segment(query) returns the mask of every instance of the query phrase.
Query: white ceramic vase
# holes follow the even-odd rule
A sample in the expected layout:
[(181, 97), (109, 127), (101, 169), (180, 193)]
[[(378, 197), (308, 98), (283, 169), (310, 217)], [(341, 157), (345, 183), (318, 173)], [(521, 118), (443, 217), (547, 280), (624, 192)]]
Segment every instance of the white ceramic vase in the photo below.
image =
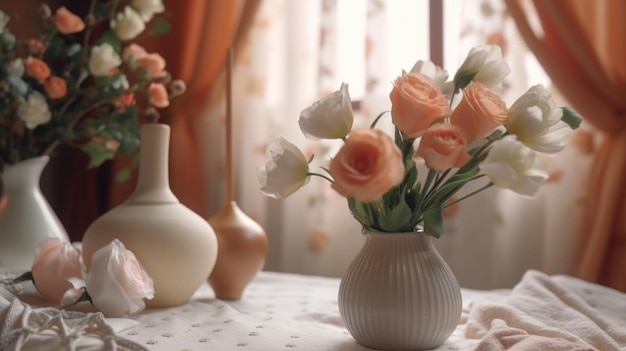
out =
[(213, 269), (217, 258), (217, 238), (212, 228), (206, 220), (182, 204), (170, 190), (169, 181), (169, 147), (170, 127), (163, 124), (149, 123), (141, 126), (140, 133), (141, 144), (138, 180), (135, 190), (124, 203), (101, 216), (89, 226), (83, 238), (83, 257), (88, 270), (93, 253), (116, 238), (132, 251), (154, 281), (155, 297), (145, 302), (148, 307), (162, 307), (175, 306), (188, 302), (192, 295), (202, 283), (206, 281)]
[(22, 161), (12, 165), (5, 166), (1, 176), (4, 184), (4, 193), (8, 201), (5, 208), (0, 213), (0, 267), (15, 269), (30, 269), (33, 263), (35, 247), (43, 240), (50, 237), (54, 237), (69, 240), (67, 233), (53, 210), (42, 193), (40, 187), (40, 178), (43, 170), (49, 161), (49, 156), (41, 156)]
[(452, 333), (459, 322), (462, 310), (462, 301), (460, 288), (455, 276), (434, 246), (429, 235), (422, 233), (371, 233), (366, 235), (366, 240), (363, 247), (348, 268), (341, 282), (339, 292), (339, 311), (349, 332), (359, 344), (373, 349), (384, 350), (426, 350), (442, 345)]

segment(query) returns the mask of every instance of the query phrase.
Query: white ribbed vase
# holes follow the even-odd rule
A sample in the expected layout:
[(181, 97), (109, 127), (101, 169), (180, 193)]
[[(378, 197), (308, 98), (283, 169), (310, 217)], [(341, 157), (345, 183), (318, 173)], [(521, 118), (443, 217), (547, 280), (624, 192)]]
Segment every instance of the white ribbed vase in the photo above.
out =
[(462, 310), (461, 290), (454, 274), (434, 246), (428, 234), (411, 232), (409, 233), (371, 233), (366, 235), (366, 240), (363, 247), (348, 268), (340, 284), (338, 305), (340, 314), (349, 332), (360, 345), (380, 350), (426, 350), (442, 345), (452, 333), (459, 322)]

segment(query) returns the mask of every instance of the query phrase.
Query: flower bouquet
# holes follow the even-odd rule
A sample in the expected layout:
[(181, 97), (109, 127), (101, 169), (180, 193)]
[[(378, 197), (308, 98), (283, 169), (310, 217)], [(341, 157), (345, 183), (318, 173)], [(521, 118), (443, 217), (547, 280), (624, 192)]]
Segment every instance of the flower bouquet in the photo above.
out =
[[(144, 115), (151, 121), (159, 117), (155, 108), (167, 108), (170, 99), (184, 92), (185, 86), (181, 80), (173, 80), (165, 69), (166, 61), (157, 53), (149, 53), (132, 41), (144, 31), (155, 15), (165, 10), (161, 0), (103, 1), (90, 0), (88, 14), (80, 16), (63, 7), (52, 10), (47, 4), (41, 5), (39, 13), (43, 24), (43, 30), (37, 38), (20, 38), (9, 29), (14, 21), (11, 15), (0, 10), (0, 168), (34, 157), (51, 154), (59, 145), (64, 144), (80, 149), (90, 156), (89, 167), (96, 167), (120, 154), (127, 154), (135, 151), (139, 143), (138, 132), (139, 116)], [(170, 26), (160, 17), (149, 30), (150, 34), (164, 34)]]
[[(349, 209), (365, 232), (403, 232), (422, 231), (438, 238), (445, 231), (442, 210), (494, 185), (532, 197), (549, 176), (539, 153), (553, 154), (563, 149), (565, 137), (581, 124), (581, 117), (568, 107), (558, 107), (549, 92), (541, 85), (532, 86), (508, 108), (494, 90), (510, 71), (498, 46), (485, 45), (472, 49), (452, 80), (448, 81), (448, 72), (427, 61), (418, 61), (410, 72), (404, 72), (395, 80), (390, 94), (391, 106), (390, 116), (395, 132), (390, 135), (377, 128), (378, 121), (390, 115), (386, 112), (381, 113), (368, 128), (353, 128), (353, 113), (347, 84), (343, 84), (339, 90), (323, 98), (301, 112), (299, 126), (306, 137), (312, 139), (341, 139), (344, 143), (328, 164), (321, 167), (326, 173), (311, 172), (310, 162), (299, 148), (283, 138), (273, 142), (267, 147), (267, 159), (257, 172), (262, 193), (273, 198), (285, 198), (306, 184), (312, 175), (332, 182), (332, 188), (347, 199)], [(478, 189), (458, 199), (452, 197), (469, 182), (482, 182)], [(418, 163), (425, 163), (426, 171), (420, 173)]]

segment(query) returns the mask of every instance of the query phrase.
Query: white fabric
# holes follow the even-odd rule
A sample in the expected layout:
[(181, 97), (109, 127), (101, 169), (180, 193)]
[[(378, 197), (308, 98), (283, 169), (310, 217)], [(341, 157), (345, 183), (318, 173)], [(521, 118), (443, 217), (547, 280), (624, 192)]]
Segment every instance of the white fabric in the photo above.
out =
[(626, 294), (567, 276), (549, 276), (537, 271), (528, 271), (518, 285), (513, 289), (509, 298), (502, 303), (473, 303), (468, 316), (465, 335), (469, 338), (482, 340), (474, 350), (479, 351), (493, 351), (504, 350), (525, 351), (541, 350), (546, 351), (585, 350), (617, 351), (626, 349)]
[[(95, 312), (62, 311), (53, 307), (45, 307), (46, 304), (26, 282), (18, 285), (12, 285), (7, 288), (0, 286), (0, 350), (5, 351), (19, 350), (48, 351), (83, 350), (87, 351), (96, 350), (114, 351), (118, 350), (139, 351), (148, 350), (142, 346), (118, 335), (116, 333), (139, 323), (130, 319), (105, 319), (101, 313)], [(0, 271), (0, 280), (7, 280), (10, 275)]]

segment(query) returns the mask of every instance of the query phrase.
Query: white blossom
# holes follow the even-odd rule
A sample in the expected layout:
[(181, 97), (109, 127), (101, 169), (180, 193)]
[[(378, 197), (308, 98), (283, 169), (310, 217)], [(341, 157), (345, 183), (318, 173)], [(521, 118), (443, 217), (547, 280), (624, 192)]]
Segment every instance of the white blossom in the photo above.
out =
[(24, 63), (22, 59), (21, 58), (17, 58), (7, 63), (7, 68), (8, 72), (18, 77), (22, 77), (24, 75), (25, 69)]
[(119, 56), (111, 45), (107, 43), (104, 43), (98, 46), (94, 46), (91, 51), (91, 53), (88, 64), (89, 70), (92, 75), (97, 76), (108, 76), (111, 72), (111, 70), (119, 66), (122, 62), (121, 58)]
[(129, 6), (126, 6), (122, 12), (117, 13), (116, 17), (110, 21), (110, 26), (119, 38), (124, 41), (134, 39), (145, 30), (145, 23), (139, 13)]
[(162, 13), (165, 9), (162, 0), (132, 0), (131, 5), (139, 14), (146, 23), (151, 20), (154, 14), (158, 13)]
[(277, 199), (286, 198), (306, 184), (309, 178), (308, 173), (308, 163), (303, 153), (293, 144), (281, 137), (281, 138), (271, 143), (267, 149), (267, 157), (265, 163), (257, 169), (257, 177), (261, 187), (260, 192), (265, 195)]
[(339, 139), (345, 137), (350, 132), (353, 122), (353, 112), (347, 84), (342, 83), (340, 90), (326, 96), (301, 112), (299, 120), (299, 125), (301, 130), (306, 137), (312, 139)]
[(566, 123), (561, 120), (563, 113), (561, 108), (557, 106), (550, 93), (541, 85), (535, 85), (515, 101), (509, 110), (511, 114), (505, 126), (510, 133), (516, 135), (519, 140), (532, 149), (540, 152), (549, 153), (555, 153), (561, 150), (565, 147), (565, 138), (572, 132), (572, 128)]
[(51, 113), (45, 97), (41, 94), (35, 91), (30, 93), (26, 101), (20, 103), (17, 109), (17, 115), (26, 125), (27, 129), (33, 129), (40, 125), (48, 123), (51, 118)]
[(543, 163), (536, 153), (511, 136), (507, 136), (495, 142), (491, 148), (487, 157), (479, 166), (485, 175), (487, 175), (494, 184), (499, 187), (511, 190), (522, 195), (531, 196), (535, 194), (548, 178), (548, 173)]
[(507, 63), (504, 61), (500, 47), (496, 45), (483, 45), (472, 48), (465, 60), (457, 72), (454, 79), (456, 85), (461, 88), (465, 87), (471, 81), (477, 81), (489, 88), (492, 89), (502, 82), (506, 76), (510, 73), (510, 69)]

